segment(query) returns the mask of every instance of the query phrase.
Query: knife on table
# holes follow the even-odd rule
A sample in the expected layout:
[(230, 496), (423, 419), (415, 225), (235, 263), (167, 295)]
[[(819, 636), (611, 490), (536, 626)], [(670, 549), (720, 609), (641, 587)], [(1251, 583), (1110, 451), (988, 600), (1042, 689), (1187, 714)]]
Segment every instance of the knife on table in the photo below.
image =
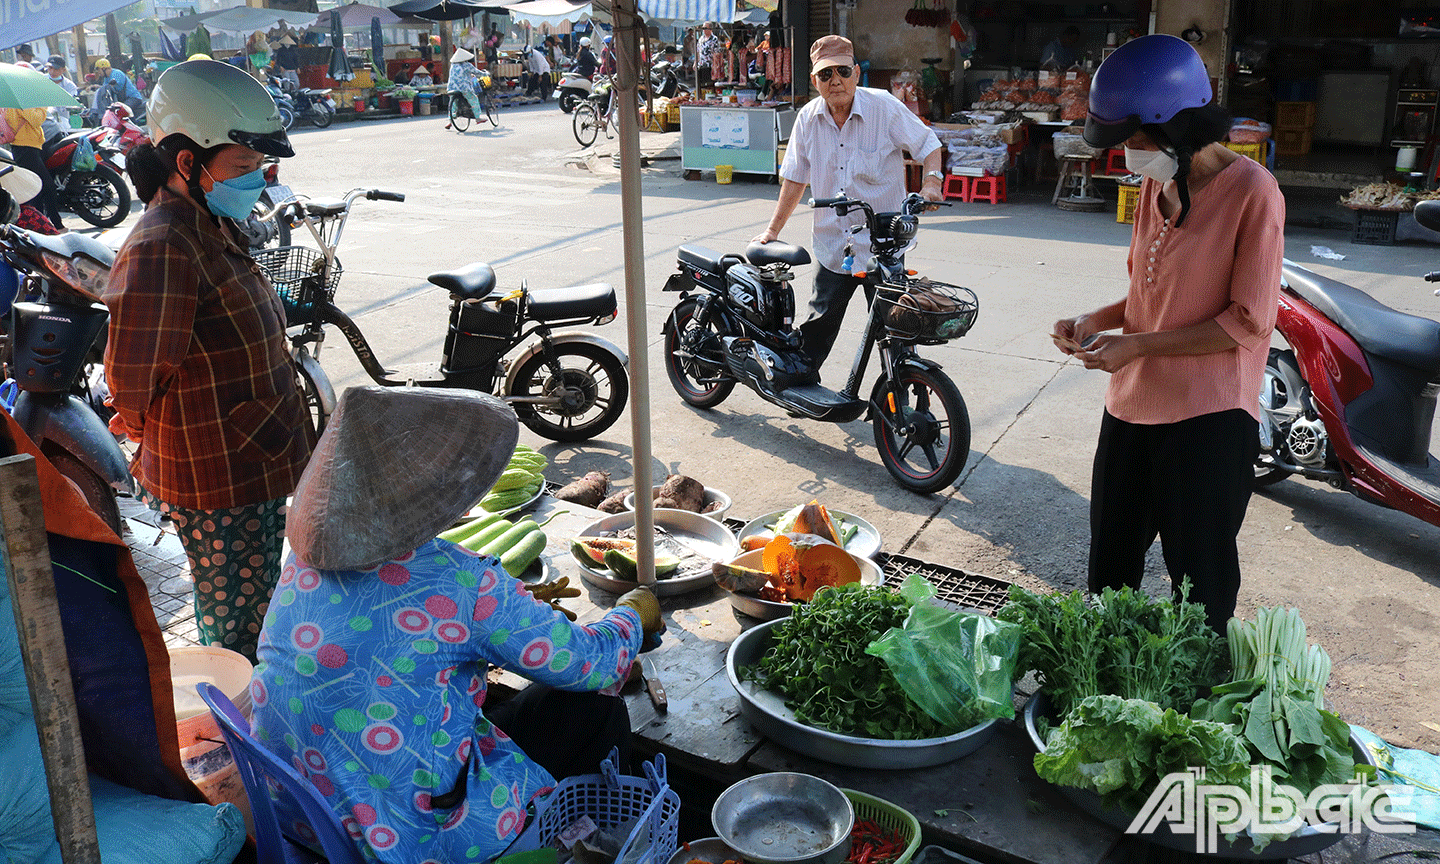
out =
[(651, 702), (657, 713), (668, 713), (668, 702), (666, 693), (663, 685), (655, 671), (653, 663), (650, 663), (648, 675), (645, 671), (642, 660), (641, 677)]

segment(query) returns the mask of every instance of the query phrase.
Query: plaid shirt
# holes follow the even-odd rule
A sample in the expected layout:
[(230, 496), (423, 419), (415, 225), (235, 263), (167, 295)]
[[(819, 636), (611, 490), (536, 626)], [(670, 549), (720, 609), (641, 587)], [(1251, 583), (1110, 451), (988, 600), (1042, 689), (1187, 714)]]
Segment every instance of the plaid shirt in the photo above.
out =
[(284, 316), (280, 300), (249, 255), (192, 202), (161, 188), (116, 258), (104, 299), (111, 313), (105, 367), (115, 409), (129, 429), (142, 437), (132, 471), (146, 490), (169, 504), (196, 509), (222, 509), (288, 497), (308, 459), (312, 442), (284, 333)]

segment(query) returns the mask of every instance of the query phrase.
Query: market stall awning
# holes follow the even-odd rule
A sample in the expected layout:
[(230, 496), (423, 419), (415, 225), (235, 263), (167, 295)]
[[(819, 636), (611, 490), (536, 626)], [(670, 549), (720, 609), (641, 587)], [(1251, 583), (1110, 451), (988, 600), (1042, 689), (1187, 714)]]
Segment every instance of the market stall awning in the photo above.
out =
[(720, 23), (730, 23), (736, 19), (735, 0), (639, 0), (639, 13), (646, 19), (669, 25), (696, 24), (708, 21)]
[(337, 15), (342, 30), (369, 30), (372, 25), (372, 19), (377, 18), (382, 28), (430, 29), (431, 25), (426, 21), (405, 18), (390, 9), (356, 2), (337, 7), (319, 14), (308, 29), (319, 32), (328, 32), (332, 30), (332, 22)]
[(134, 0), (71, 0), (67, 2), (29, 2), (25, 0), (4, 0), (0, 5), (0, 23), (4, 24), (0, 41), (7, 47), (23, 43), (40, 41), (47, 36), (69, 30), (75, 26), (103, 16), (130, 3)]
[(530, 0), (524, 2), (507, 5), (504, 8), (514, 20), (534, 25), (549, 24), (553, 25), (563, 22), (576, 22), (591, 15), (592, 7), (591, 2), (572, 2), (572, 0)]
[(282, 21), (296, 28), (302, 29), (311, 25), (316, 20), (316, 14), (310, 13), (240, 6), (214, 12), (183, 16), (177, 18), (165, 19), (160, 22), (170, 29), (180, 32), (190, 32), (202, 23), (210, 32), (247, 33), (258, 31), (267, 31), (275, 27)]
[(494, 3), (477, 0), (407, 0), (387, 7), (394, 13), (432, 21), (449, 21), (462, 19), (485, 12), (506, 13), (504, 7)]

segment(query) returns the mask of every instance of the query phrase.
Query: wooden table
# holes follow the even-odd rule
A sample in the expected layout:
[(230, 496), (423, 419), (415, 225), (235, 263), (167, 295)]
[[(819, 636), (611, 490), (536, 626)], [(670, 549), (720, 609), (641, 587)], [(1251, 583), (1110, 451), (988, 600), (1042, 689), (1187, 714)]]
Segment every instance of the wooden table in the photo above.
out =
[[(773, 771), (801, 771), (886, 799), (917, 816), (926, 841), (979, 857), (1045, 864), (1096, 864), (1122, 835), (1077, 810), (1035, 775), (1031, 762), (1033, 749), (1020, 722), (1003, 722), (992, 740), (968, 757), (933, 768), (889, 771), (853, 769), (816, 760), (765, 740), (739, 716), (739, 699), (726, 677), (725, 654), (735, 637), (758, 622), (733, 610), (724, 591), (713, 585), (691, 593), (659, 598), (668, 628), (660, 648), (644, 656), (664, 684), (669, 702), (668, 714), (657, 714), (643, 689), (626, 695), (636, 749), (644, 754), (663, 753), (672, 770), (698, 773), (723, 787), (746, 776)], [(585, 593), (565, 603), (583, 622), (597, 620), (613, 605), (618, 596), (584, 581), (569, 551), (570, 539), (605, 513), (544, 497), (534, 511), (538, 522), (558, 510), (569, 510), (545, 526), (550, 577), (569, 576)], [(505, 686), (522, 687), (525, 681), (507, 672), (493, 677)]]

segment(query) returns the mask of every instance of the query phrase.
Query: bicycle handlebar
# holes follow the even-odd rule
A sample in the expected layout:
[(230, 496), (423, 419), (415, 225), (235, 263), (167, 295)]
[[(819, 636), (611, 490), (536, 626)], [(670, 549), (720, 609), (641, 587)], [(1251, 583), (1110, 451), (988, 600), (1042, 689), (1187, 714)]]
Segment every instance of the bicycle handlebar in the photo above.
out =
[(365, 197), (370, 200), (381, 200), (399, 202), (405, 201), (405, 195), (401, 193), (395, 193), (372, 189), (365, 194)]
[(1429, 282), (1435, 282), (1440, 281), (1440, 271), (1433, 271), (1424, 275), (1424, 281)]

